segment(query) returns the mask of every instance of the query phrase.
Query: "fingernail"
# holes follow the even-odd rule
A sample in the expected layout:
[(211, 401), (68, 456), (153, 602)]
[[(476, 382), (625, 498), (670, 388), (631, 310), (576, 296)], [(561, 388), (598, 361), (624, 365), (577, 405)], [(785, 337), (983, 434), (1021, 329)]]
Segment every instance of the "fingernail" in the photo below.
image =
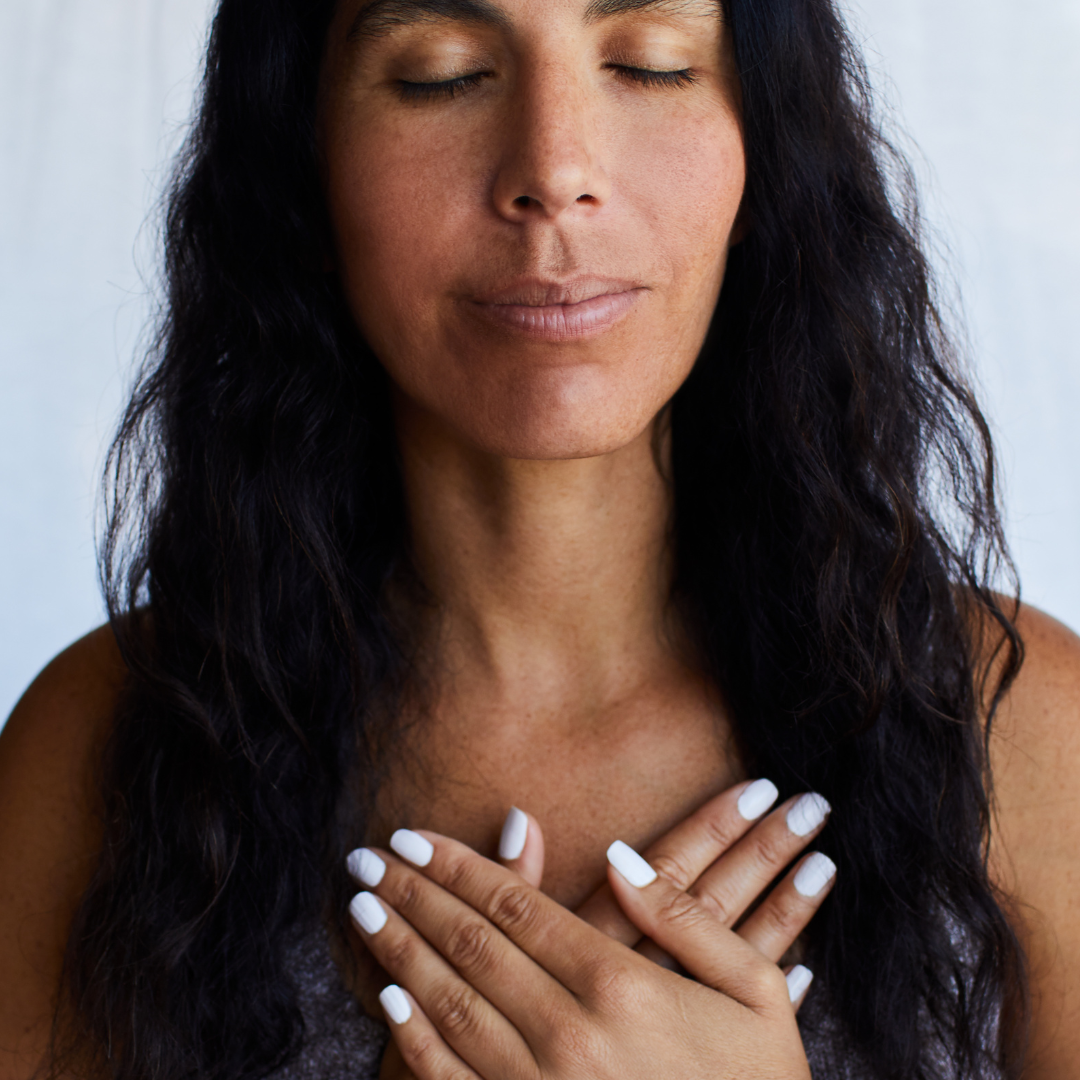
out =
[(808, 898), (816, 897), (834, 877), (836, 872), (835, 863), (823, 853), (815, 852), (808, 857), (799, 868), (794, 877), (793, 882), (796, 891), (801, 895)]
[(385, 910), (374, 895), (368, 892), (361, 892), (354, 897), (350, 903), (349, 907), (351, 915), (365, 932), (372, 935), (378, 933), (384, 926), (388, 918)]
[(505, 860), (515, 860), (521, 856), (526, 842), (528, 830), (528, 817), (524, 812), (515, 807), (511, 807), (503, 826), (498, 849), (499, 857)]
[(607, 851), (607, 859), (617, 871), (633, 885), (640, 888), (650, 884), (658, 878), (656, 873), (646, 860), (622, 841), (618, 840), (611, 844)]
[(793, 1003), (799, 999), (806, 991), (812, 982), (814, 977), (811, 971), (803, 965), (797, 965), (787, 973), (786, 978), (789, 994), (789, 999)]
[(361, 848), (350, 853), (347, 858), (347, 868), (351, 876), (365, 885), (372, 888), (378, 886), (385, 874), (386, 864), (378, 855), (366, 848)]
[(391, 984), (382, 990), (379, 995), (379, 1000), (388, 1016), (394, 1023), (399, 1025), (405, 1023), (412, 1015), (411, 1005), (401, 988), (397, 985)]
[(778, 789), (772, 782), (766, 779), (758, 779), (745, 788), (737, 802), (737, 810), (743, 818), (748, 821), (756, 820), (774, 803), (778, 796)]
[(789, 830), (795, 835), (800, 837), (807, 836), (819, 826), (828, 815), (831, 809), (830, 805), (824, 797), (816, 793), (807, 793), (800, 797), (787, 813), (786, 820)]
[(417, 833), (406, 829), (399, 829), (392, 836), (390, 842), (391, 848), (404, 859), (420, 867), (427, 866), (432, 858), (434, 849), (432, 844), (426, 839)]

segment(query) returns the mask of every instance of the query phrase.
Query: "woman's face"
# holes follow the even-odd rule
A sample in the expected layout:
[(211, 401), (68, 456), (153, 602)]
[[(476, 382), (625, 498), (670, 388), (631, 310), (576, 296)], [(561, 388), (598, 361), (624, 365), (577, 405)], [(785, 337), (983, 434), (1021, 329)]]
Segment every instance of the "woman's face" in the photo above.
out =
[(479, 449), (514, 458), (568, 458), (608, 453), (641, 434), (689, 373), (703, 340), (720, 288), (729, 240), (743, 191), (745, 167), (735, 79), (718, 0), (342, 0), (330, 29), (321, 87), (320, 140), (337, 269), (358, 325), (401, 392), (401, 401)]

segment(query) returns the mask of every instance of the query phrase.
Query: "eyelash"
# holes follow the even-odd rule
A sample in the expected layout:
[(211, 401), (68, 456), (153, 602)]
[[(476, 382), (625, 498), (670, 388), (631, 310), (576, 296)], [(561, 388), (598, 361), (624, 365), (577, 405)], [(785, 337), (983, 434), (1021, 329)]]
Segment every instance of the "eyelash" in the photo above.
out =
[(450, 80), (428, 83), (420, 83), (399, 81), (399, 92), (402, 99), (408, 101), (421, 101), (442, 97), (450, 100), (463, 92), (472, 89), (491, 73), (480, 72)]
[(660, 71), (630, 67), (621, 65), (609, 65), (622, 76), (646, 87), (663, 88), (685, 87), (694, 83), (697, 77), (692, 69), (685, 69), (669, 71)]
[[(478, 72), (473, 74), (439, 82), (422, 83), (399, 81), (399, 93), (402, 99), (408, 101), (420, 101), (438, 98), (452, 99), (459, 94), (475, 88), (482, 80), (490, 76), (490, 72)], [(697, 77), (691, 69), (668, 71), (658, 71), (613, 64), (608, 66), (625, 78), (647, 88), (667, 88), (686, 87), (695, 82)]]

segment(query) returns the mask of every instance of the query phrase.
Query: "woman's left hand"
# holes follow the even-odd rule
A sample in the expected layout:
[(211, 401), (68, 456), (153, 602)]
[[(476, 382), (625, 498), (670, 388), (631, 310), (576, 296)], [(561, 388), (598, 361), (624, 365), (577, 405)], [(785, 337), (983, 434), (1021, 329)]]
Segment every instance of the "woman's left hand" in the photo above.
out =
[(691, 979), (665, 969), (595, 929), (504, 867), (439, 834), (400, 830), (390, 843), (409, 863), (383, 852), (371, 852), (386, 868), (369, 865), (366, 880), (379, 879), (373, 893), (359, 893), (350, 908), (367, 948), (397, 983), (380, 994), (402, 1056), (418, 1080), (542, 1078), (553, 1080), (652, 1080), (656, 1077), (806, 1080), (810, 1075), (783, 972), (751, 945), (720, 924), (699, 901), (652, 872), (647, 863), (623, 845), (613, 845), (608, 858), (629, 876), (609, 867), (609, 879), (620, 905), (639, 929), (680, 962)]

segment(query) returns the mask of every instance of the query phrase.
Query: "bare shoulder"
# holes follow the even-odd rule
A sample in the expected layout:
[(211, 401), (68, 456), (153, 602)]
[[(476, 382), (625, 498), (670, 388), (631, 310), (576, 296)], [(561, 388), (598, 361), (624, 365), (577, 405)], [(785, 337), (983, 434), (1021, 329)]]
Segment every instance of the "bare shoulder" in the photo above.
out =
[(1035, 1080), (1056, 1080), (1072, 1075), (1080, 1050), (1080, 866), (1080, 638), (1057, 620), (1035, 609), (1022, 606), (1016, 622), (1026, 649), (1022, 669), (1000, 705), (990, 739), (995, 801), (995, 829), (992, 839), (992, 861), (999, 884), (1015, 900), (1017, 921), (1029, 956), (1033, 991), (1034, 1025), (1031, 1058), (1025, 1077)]
[[(1008, 863), (1025, 866), (1034, 850), (1052, 877), (1067, 866), (1079, 875), (1080, 859), (1080, 842), (1080, 785), (1077, 781), (1080, 770), (1080, 638), (1061, 623), (1039, 610), (1024, 606), (1016, 622), (1025, 646), (1025, 659), (1017, 678), (1003, 699), (995, 718), (990, 741), (998, 822), (1005, 859), (1002, 871), (1008, 873)], [(1030, 877), (1012, 883), (1013, 887), (1028, 892)]]
[(45, 1046), (71, 917), (93, 869), (100, 838), (95, 781), (97, 760), (108, 734), (125, 670), (110, 628), (102, 627), (70, 646), (43, 670), (20, 700), (0, 735), (0, 973), (0, 1078), (29, 1077)]

